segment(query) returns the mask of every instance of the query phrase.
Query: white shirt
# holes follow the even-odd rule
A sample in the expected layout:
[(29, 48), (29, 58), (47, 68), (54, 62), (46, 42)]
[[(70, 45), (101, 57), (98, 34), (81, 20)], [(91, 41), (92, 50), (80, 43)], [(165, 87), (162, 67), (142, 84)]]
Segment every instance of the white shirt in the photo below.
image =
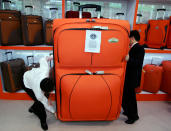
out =
[(131, 45), (131, 48), (136, 44), (139, 42), (135, 42), (135, 43)]
[(54, 113), (55, 113), (55, 111), (53, 107), (53, 106), (48, 103), (48, 99), (45, 96), (43, 92), (40, 87), (40, 82), (45, 78), (49, 77), (49, 74), (50, 68), (48, 64), (48, 60), (47, 62), (48, 57), (44, 57), (40, 59), (39, 64), (40, 62), (40, 67), (38, 68), (32, 68), (32, 70), (25, 72), (23, 78), (24, 84), (26, 88), (32, 89), (36, 97), (44, 106), (49, 112)]

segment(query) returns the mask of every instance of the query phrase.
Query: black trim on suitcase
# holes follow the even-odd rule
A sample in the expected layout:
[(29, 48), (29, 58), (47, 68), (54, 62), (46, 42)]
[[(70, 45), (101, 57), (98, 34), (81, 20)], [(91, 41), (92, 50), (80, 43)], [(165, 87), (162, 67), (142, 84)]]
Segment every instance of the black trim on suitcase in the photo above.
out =
[[(148, 30), (145, 32), (149, 33), (148, 32), (150, 28), (150, 24), (148, 24), (147, 29)], [(148, 34), (146, 35), (146, 39), (145, 40), (147, 41)]]
[(168, 33), (167, 28), (168, 30), (168, 25), (166, 25), (165, 28), (165, 36), (163, 41), (165, 44), (166, 41), (167, 31)]

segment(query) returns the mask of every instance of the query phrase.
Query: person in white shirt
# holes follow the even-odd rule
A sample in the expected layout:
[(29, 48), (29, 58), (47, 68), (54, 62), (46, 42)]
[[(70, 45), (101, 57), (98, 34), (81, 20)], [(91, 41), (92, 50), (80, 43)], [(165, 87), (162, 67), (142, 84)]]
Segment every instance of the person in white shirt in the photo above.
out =
[(47, 122), (46, 121), (46, 117), (47, 117), (45, 109), (50, 112), (54, 114), (56, 118), (56, 114), (55, 111), (53, 107), (48, 100), (49, 93), (54, 90), (54, 85), (53, 80), (49, 78), (50, 68), (48, 62), (49, 61), (53, 59), (53, 57), (48, 56), (40, 59), (39, 64), (40, 62), (40, 67), (38, 68), (32, 68), (32, 70), (30, 70), (24, 73), (23, 80), (25, 87), (24, 89), (29, 96), (34, 100), (34, 104), (29, 108), (29, 112), (31, 113), (33, 112), (40, 120), (41, 126), (44, 130), (48, 130)]

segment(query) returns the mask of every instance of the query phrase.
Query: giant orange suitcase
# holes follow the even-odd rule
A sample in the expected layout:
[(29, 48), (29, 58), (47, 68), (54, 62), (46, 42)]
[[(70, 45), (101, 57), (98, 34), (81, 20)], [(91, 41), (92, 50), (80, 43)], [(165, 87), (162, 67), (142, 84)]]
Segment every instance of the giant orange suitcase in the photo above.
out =
[[(57, 109), (58, 118), (63, 121), (90, 121), (113, 120), (118, 118), (121, 110), (122, 95), (123, 89), (125, 72), (126, 66), (126, 62), (124, 59), (128, 52), (130, 26), (128, 22), (123, 20), (99, 19), (56, 19), (53, 24), (54, 38), (54, 49), (55, 65), (56, 87)], [(101, 32), (101, 48), (99, 53), (84, 52), (86, 36), (86, 32), (91, 30), (97, 32)], [(88, 7), (92, 6), (97, 8), (98, 11), (102, 9), (98, 6), (92, 5), (88, 5)], [(96, 38), (94, 34), (91, 34), (92, 39)], [(80, 9), (81, 11), (83, 7), (87, 7), (87, 6), (81, 6)], [(101, 16), (98, 14), (98, 18)]]
[[(168, 34), (169, 22), (169, 20), (149, 20), (147, 30), (147, 36), (146, 43), (148, 47), (153, 48), (162, 48), (166, 47), (166, 42)], [(158, 11), (163, 10), (165, 9), (158, 9)]]
[[(140, 43), (140, 45), (144, 45), (145, 43), (147, 31), (147, 24), (140, 23), (136, 24), (135, 29), (135, 30), (139, 31), (140, 37), (139, 45)], [(141, 14), (137, 14), (137, 17), (142, 17), (142, 15)]]
[(170, 17), (170, 23), (168, 35), (167, 40), (167, 46), (166, 44), (167, 48), (171, 48), (171, 15)]
[(167, 93), (171, 94), (171, 61), (164, 61), (162, 62), (163, 70), (163, 75), (162, 79), (161, 90)]
[(144, 79), (143, 90), (153, 93), (157, 93), (160, 89), (162, 77), (163, 68), (161, 66), (151, 65), (145, 65), (144, 68), (145, 72)]

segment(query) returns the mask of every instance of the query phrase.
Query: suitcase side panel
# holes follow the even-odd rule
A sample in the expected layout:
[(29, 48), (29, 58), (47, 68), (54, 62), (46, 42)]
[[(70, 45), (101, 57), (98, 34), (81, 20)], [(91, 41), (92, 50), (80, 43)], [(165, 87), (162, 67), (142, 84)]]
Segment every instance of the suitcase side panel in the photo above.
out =
[(167, 48), (171, 48), (171, 16), (170, 18), (170, 22), (168, 34), (167, 41)]
[(53, 45), (53, 38), (52, 34), (53, 26), (52, 28), (53, 24), (53, 21), (46, 21), (45, 26), (45, 43), (48, 45)]
[(3, 77), (4, 85), (4, 87), (5, 91), (10, 92), (12, 92), (11, 87), (11, 82), (9, 77), (9, 73), (8, 66), (5, 62), (2, 62), (1, 65), (1, 69)]

